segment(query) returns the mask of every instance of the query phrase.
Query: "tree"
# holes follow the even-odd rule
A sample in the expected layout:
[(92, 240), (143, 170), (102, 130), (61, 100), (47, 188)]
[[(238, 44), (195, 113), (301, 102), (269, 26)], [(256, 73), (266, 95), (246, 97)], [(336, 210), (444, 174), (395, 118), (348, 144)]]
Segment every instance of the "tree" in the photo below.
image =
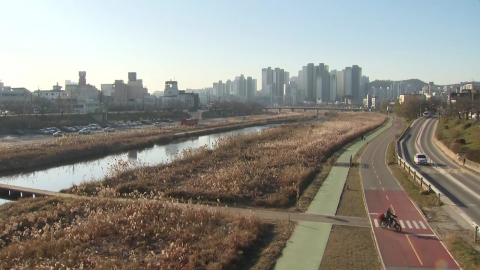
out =
[(404, 102), (395, 108), (395, 113), (401, 117), (403, 117), (407, 119), (408, 120), (412, 120), (416, 118), (421, 109), (421, 99), (416, 96), (406, 96)]
[(389, 105), (389, 101), (384, 99), (381, 103), (380, 107), (380, 111), (383, 112), (387, 113), (385, 112), (387, 112), (387, 108)]

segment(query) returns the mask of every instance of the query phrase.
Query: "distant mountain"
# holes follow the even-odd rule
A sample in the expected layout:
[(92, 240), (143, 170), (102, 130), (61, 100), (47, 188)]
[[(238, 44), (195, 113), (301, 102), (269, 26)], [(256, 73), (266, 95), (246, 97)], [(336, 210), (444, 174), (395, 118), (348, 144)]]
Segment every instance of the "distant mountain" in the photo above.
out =
[[(390, 85), (395, 81), (389, 80), (375, 80), (371, 82), (370, 81), (370, 86), (378, 88), (382, 87), (384, 88), (392, 86)], [(428, 84), (418, 79), (409, 79), (407, 80), (403, 80), (406, 84), (410, 84), (414, 86), (417, 91), (420, 90), (424, 86)]]

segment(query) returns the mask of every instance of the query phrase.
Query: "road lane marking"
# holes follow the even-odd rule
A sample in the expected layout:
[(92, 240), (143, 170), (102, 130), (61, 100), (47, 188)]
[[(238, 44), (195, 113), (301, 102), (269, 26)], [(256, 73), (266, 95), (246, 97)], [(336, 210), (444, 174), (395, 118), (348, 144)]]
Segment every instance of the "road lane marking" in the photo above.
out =
[(382, 186), (382, 190), (385, 191), (385, 190)]
[(397, 213), (396, 212), (394, 208), (393, 205), (390, 205), (390, 206), (393, 211), (393, 213)]
[[(388, 201), (389, 199), (387, 195), (385, 195), (387, 199)], [(392, 208), (393, 208), (393, 207), (392, 206)]]
[(410, 222), (407, 220), (406, 221), (407, 225), (409, 229), (410, 229), (414, 228), (412, 227)]
[(402, 228), (405, 228), (405, 226), (402, 220), (399, 220), (399, 222)]
[(422, 266), (423, 266), (423, 263), (420, 258), (418, 254), (413, 245), (408, 236), (410, 235), (405, 235), (411, 247), (417, 258)]
[(422, 221), (419, 221), (420, 226), (424, 229), (427, 229), (425, 225), (424, 225)]
[(434, 234), (404, 234), (410, 236), (425, 237), (436, 237), (436, 235)]
[(379, 223), (377, 219), (374, 219), (374, 221), (375, 227), (379, 227)]
[(368, 213), (371, 215), (378, 215), (380, 213)]
[(419, 227), (416, 221), (412, 221), (413, 224), (416, 229), (419, 229)]

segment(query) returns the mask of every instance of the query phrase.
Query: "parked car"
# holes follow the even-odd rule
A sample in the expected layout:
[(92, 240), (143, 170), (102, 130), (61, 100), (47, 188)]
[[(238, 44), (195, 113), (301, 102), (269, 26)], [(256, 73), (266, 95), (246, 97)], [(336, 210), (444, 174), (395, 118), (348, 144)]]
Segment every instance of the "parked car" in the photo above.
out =
[(163, 122), (155, 122), (153, 125), (157, 127), (161, 127), (165, 125)]
[(427, 156), (425, 154), (421, 153), (417, 153), (414, 157), (414, 163), (420, 165), (424, 165), (428, 164)]
[(25, 135), (25, 132), (21, 130), (16, 130), (13, 132), (17, 135)]
[(62, 137), (65, 133), (61, 131), (58, 131), (52, 134), (54, 135), (52, 136), (57, 137)]
[(111, 127), (107, 127), (103, 129), (105, 133), (106, 132), (115, 132), (115, 129)]
[(78, 134), (86, 135), (84, 134), (90, 134), (91, 132), (89, 128), (84, 128), (80, 130), (79, 129)]

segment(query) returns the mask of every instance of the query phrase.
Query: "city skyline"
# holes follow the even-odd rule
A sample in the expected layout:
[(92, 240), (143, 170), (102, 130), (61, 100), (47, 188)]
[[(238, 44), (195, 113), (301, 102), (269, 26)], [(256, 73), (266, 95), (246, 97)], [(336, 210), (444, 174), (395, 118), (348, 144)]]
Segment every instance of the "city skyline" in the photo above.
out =
[(139, 1), (116, 5), (111, 2), (87, 0), (82, 2), (49, 0), (45, 2), (0, 0), (0, 9), (4, 11), (0, 21), (3, 42), (0, 54), (0, 78), (6, 85), (31, 89), (49, 89), (56, 83), (63, 85), (65, 80), (76, 80), (79, 70), (87, 71), (87, 82), (98, 87), (119, 80), (127, 80), (127, 73), (133, 71), (140, 75), (151, 93), (163, 89), (165, 81), (176, 78), (181, 89), (211, 87), (213, 82), (244, 74), (260, 80), (264, 66), (279, 67), (293, 75), (306, 63), (327, 63), (331, 70), (339, 70), (358, 64), (371, 79), (399, 80), (416, 78), (441, 84), (448, 84), (475, 79), (478, 72), (475, 65), (480, 59), (477, 49), (480, 37), (474, 34), (475, 27), (480, 25), (480, 19), (475, 15), (480, 9), (480, 1), (405, 1), (401, 4), (378, 1), (367, 3), (343, 0), (332, 2), (305, 1), (296, 3), (265, 1), (235, 1), (228, 4), (220, 1), (204, 1), (200, 3), (184, 1), (169, 2)]

